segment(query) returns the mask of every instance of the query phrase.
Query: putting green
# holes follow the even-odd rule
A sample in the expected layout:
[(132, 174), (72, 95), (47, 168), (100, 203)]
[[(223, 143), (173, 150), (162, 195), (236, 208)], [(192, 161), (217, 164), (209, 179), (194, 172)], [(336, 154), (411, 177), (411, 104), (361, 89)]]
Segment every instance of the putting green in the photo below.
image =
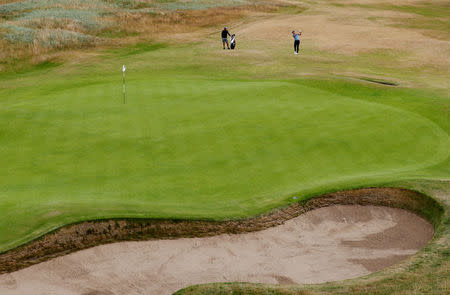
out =
[(64, 224), (81, 220), (106, 217), (214, 218), (221, 219), (252, 215), (289, 202), (294, 193), (300, 197), (337, 188), (371, 184), (404, 177), (445, 161), (448, 155), (448, 134), (432, 121), (415, 113), (383, 104), (347, 97), (296, 83), (279, 81), (261, 82), (197, 79), (151, 79), (141, 75), (128, 83), (127, 105), (121, 102), (121, 88), (109, 81), (46, 91), (36, 91), (34, 96), (19, 95), (14, 99), (7, 99), (0, 111), (0, 157), (7, 165), (0, 166), (1, 183), (0, 190), (0, 251), (8, 249)]

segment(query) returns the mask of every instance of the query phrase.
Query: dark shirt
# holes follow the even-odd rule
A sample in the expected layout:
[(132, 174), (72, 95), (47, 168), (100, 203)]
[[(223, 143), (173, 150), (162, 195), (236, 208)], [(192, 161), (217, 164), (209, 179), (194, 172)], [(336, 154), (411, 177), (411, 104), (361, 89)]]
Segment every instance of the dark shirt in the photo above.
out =
[(227, 31), (229, 30), (224, 29), (221, 33), (222, 38), (228, 38), (226, 37), (231, 36), (229, 32)]

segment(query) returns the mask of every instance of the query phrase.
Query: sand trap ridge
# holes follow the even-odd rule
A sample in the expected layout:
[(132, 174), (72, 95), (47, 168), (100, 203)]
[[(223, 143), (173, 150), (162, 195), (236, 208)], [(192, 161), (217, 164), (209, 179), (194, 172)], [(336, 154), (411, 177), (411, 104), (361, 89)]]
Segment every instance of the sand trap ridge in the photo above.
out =
[(313, 210), (288, 221), (283, 225), (257, 232), (234, 235), (222, 235), (204, 238), (190, 238), (136, 242), (124, 242), (99, 246), (74, 253), (12, 273), (0, 276), (0, 294), (166, 294), (170, 294), (179, 289), (194, 284), (214, 282), (239, 281), (281, 284), (312, 283), (340, 280), (362, 276), (396, 263), (419, 250), (431, 239), (433, 232), (431, 224), (416, 215), (404, 210), (385, 207), (350, 205), (338, 205)]

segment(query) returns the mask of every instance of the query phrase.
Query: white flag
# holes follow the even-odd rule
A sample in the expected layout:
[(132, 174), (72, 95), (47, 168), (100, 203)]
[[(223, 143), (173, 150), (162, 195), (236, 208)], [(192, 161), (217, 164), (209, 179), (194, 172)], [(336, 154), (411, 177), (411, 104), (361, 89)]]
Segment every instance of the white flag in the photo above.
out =
[(122, 70), (124, 73), (126, 70), (126, 68), (124, 64)]

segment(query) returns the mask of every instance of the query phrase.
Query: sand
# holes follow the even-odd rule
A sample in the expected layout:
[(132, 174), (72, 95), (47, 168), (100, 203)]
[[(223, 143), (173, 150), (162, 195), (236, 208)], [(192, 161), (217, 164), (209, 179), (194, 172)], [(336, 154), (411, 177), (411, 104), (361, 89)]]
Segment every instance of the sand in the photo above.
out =
[(139, 242), (123, 242), (99, 246), (67, 255), (11, 273), (0, 276), (0, 294), (146, 294), (170, 294), (181, 288), (200, 283), (241, 281), (279, 284), (318, 283), (359, 277), (392, 265), (414, 254), (433, 237), (432, 225), (416, 215), (404, 210), (385, 207), (350, 205), (337, 205), (313, 210), (288, 221), (282, 225), (257, 232), (201, 238), (186, 238), (174, 240), (159, 240)]

